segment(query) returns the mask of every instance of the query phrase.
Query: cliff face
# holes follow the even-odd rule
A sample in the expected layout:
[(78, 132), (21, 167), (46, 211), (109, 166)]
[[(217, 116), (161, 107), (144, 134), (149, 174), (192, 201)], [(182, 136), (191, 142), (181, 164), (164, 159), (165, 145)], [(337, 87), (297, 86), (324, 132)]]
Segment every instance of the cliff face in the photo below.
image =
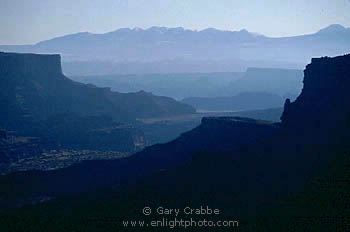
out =
[(350, 109), (350, 54), (332, 58), (327, 57), (319, 58), (313, 58), (311, 64), (308, 65), (304, 71), (304, 86), (302, 92), (298, 98), (292, 103), (287, 99), (283, 114), (281, 117), (283, 127), (288, 130), (312, 130), (317, 133), (321, 131), (326, 132), (343, 132), (349, 129)]
[(34, 76), (51, 75), (53, 76), (58, 75), (62, 75), (61, 63), (61, 59), (60, 55), (47, 55), (27, 54), (7, 53), (0, 52), (0, 76), (9, 76), (30, 75)]
[[(103, 97), (104, 90), (81, 84), (71, 81), (62, 74), (60, 59), (59, 55), (16, 54), (16, 53), (0, 53), (0, 84), (2, 88), (0, 95), (0, 99), (2, 118), (2, 122), (25, 121), (34, 121), (45, 120), (54, 115), (61, 114), (69, 112), (84, 116), (88, 115), (109, 114), (120, 120), (125, 119), (126, 115), (118, 109), (113, 109), (113, 106)], [(17, 128), (9, 128), (13, 131)], [(6, 127), (6, 125), (1, 126)]]
[(98, 88), (92, 85), (87, 85), (72, 81), (62, 74), (60, 59), (60, 55), (15, 54), (17, 53), (0, 53), (0, 85), (3, 89), (0, 93), (0, 102), (2, 117), (3, 121), (13, 120), (15, 118), (27, 118), (44, 120), (53, 115), (65, 113), (73, 113), (83, 116), (88, 116), (109, 115), (115, 120), (125, 122), (133, 122), (136, 118), (169, 116), (196, 112), (193, 108), (187, 105), (178, 102), (171, 98), (159, 97), (142, 92), (137, 93), (123, 94), (111, 91), (107, 88)]
[(142, 132), (132, 127), (128, 128), (120, 128), (120, 123), (135, 123), (137, 118), (170, 116), (196, 112), (192, 107), (166, 97), (160, 97), (144, 92), (131, 93), (125, 94), (112, 91), (108, 88), (99, 88), (93, 85), (75, 82), (64, 76), (61, 69), (61, 59), (59, 55), (48, 55), (26, 54), (6, 53), (0, 52), (0, 128), (13, 131), (18, 135), (45, 138), (41, 143), (52, 146), (61, 145), (65, 147), (77, 149), (97, 149), (135, 152), (144, 146), (146, 142)]

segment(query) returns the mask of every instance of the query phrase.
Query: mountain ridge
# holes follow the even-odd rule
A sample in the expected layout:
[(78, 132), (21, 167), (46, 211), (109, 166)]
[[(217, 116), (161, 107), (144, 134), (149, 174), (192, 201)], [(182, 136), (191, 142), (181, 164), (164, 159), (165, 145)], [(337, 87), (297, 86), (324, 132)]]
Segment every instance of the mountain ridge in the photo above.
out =
[(57, 53), (62, 55), (64, 61), (97, 61), (130, 62), (136, 61), (146, 63), (165, 60), (184, 59), (188, 62), (195, 60), (201, 61), (210, 60), (228, 60), (233, 59), (248, 60), (255, 60), (263, 55), (265, 61), (273, 62), (274, 61), (300, 63), (307, 63), (311, 57), (318, 57), (326, 55), (335, 56), (350, 50), (350, 30), (342, 27), (333, 25), (313, 34), (277, 38), (260, 35), (243, 30), (237, 31), (226, 31), (210, 28), (198, 31), (179, 28), (153, 27), (145, 30), (125, 28), (101, 34), (95, 34), (86, 32), (67, 35), (39, 42), (33, 45), (13, 46), (0, 45), (0, 50), (11, 52)]
[(236, 30), (238, 31), (226, 30), (222, 30), (214, 28), (208, 28), (200, 30), (196, 30), (186, 29), (182, 27), (169, 27), (155, 26), (148, 28), (144, 29), (135, 27), (136, 28), (120, 28), (113, 31), (102, 33), (80, 32), (65, 35), (56, 37), (46, 40), (40, 41), (32, 45), (39, 45), (43, 43), (48, 42), (52, 40), (56, 40), (70, 37), (89, 36), (102, 36), (114, 34), (131, 33), (139, 32), (144, 33), (154, 32), (160, 34), (176, 32), (199, 33), (216, 33), (236, 35), (240, 34), (243, 35), (248, 35), (252, 37), (263, 37), (269, 39), (296, 38), (304, 36), (319, 35), (317, 34), (344, 32), (350, 32), (350, 26), (348, 29), (340, 24), (332, 24), (313, 33), (299, 35), (289, 36), (271, 37), (260, 34), (255, 32), (251, 32), (246, 29)]
[[(101, 33), (94, 33), (86, 31), (73, 33), (55, 37), (51, 38), (52, 39), (43, 40), (33, 44), (22, 45), (18, 45), (18, 46), (24, 46), (37, 45), (41, 43), (56, 39), (63, 38), (85, 35), (88, 36), (104, 35), (125, 32), (173, 32), (177, 31), (186, 32), (210, 32), (233, 33), (238, 33), (238, 32), (251, 34), (252, 35), (257, 35), (268, 38), (289, 38), (316, 34), (321, 33), (330, 33), (350, 30), (350, 27), (347, 28), (340, 24), (331, 24), (313, 33), (297, 35), (289, 36), (285, 36), (273, 37), (264, 35), (260, 33), (251, 32), (246, 29), (236, 30), (222, 30), (214, 28), (207, 28), (199, 30), (193, 29), (186, 29), (182, 27), (172, 27), (158, 26), (154, 26), (147, 28), (141, 28), (137, 27), (131, 28), (128, 27), (124, 28), (119, 28), (115, 30), (107, 32)], [(17, 46), (17, 45), (1, 45), (0, 46)]]

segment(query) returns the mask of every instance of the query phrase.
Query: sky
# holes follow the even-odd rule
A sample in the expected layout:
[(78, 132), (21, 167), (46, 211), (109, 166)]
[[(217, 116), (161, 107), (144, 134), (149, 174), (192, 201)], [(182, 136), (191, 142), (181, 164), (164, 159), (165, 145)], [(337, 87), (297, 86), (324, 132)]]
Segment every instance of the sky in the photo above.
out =
[(56, 37), (79, 32), (103, 33), (126, 27), (132, 28), (136, 27), (147, 28), (154, 26), (179, 27), (180, 26), (189, 29), (201, 30), (209, 27), (225, 30), (237, 30), (246, 29), (251, 32), (256, 32), (267, 36), (276, 37), (299, 35), (313, 33), (331, 24), (341, 24), (346, 27), (350, 27), (350, 0), (215, 0), (89, 0), (0, 0), (0, 45), (31, 44)]

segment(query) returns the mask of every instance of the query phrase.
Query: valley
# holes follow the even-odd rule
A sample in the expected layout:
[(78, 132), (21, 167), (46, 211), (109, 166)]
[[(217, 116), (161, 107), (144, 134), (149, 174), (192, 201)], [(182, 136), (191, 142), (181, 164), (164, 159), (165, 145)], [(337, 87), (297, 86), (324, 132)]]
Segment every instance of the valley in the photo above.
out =
[(14, 162), (8, 163), (0, 163), (0, 175), (6, 175), (14, 172), (34, 170), (42, 171), (46, 171), (59, 169), (68, 167), (74, 164), (77, 164), (85, 160), (109, 160), (118, 159), (130, 156), (132, 154), (124, 152), (104, 151), (76, 150), (50, 150), (52, 151), (43, 152), (42, 154), (20, 159)]

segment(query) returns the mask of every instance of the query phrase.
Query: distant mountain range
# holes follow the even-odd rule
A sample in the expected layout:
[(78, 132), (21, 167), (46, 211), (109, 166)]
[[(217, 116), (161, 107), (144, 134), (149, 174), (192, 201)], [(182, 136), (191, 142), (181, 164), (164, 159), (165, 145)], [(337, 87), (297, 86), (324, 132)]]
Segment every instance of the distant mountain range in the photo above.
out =
[[(239, 31), (224, 31), (211, 28), (199, 31), (180, 28), (152, 27), (148, 29), (133, 28), (135, 29), (124, 28), (102, 34), (96, 34), (85, 32), (63, 36), (40, 42), (34, 45), (8, 46), (0, 46), (0, 50), (4, 51), (19, 52), (50, 53), (61, 53), (64, 62), (97, 62), (117, 63), (113, 73), (131, 73), (134, 68), (136, 72), (176, 72), (178, 67), (183, 71), (218, 71), (221, 67), (224, 71), (242, 71), (247, 65), (251, 66), (295, 68), (302, 68), (312, 57), (341, 55), (350, 51), (350, 29), (336, 24), (327, 27), (313, 34), (288, 37), (272, 38), (243, 30)], [(230, 70), (226, 67), (229, 62), (232, 66)], [(209, 69), (205, 64), (213, 62)], [(183, 64), (190, 64), (194, 67), (187, 67)]]

